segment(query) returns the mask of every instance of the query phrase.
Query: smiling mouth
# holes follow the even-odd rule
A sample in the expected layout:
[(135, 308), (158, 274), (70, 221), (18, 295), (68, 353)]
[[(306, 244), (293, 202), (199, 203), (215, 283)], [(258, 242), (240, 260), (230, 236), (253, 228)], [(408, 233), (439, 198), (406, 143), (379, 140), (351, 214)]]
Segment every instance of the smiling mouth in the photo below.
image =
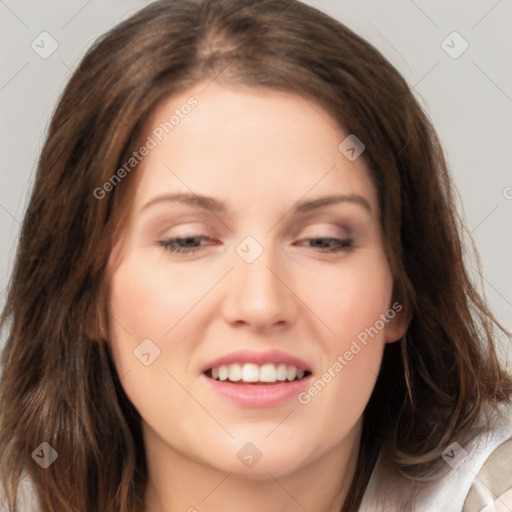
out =
[(277, 365), (271, 364), (258, 365), (253, 363), (234, 363), (227, 365), (221, 365), (217, 367), (211, 368), (204, 372), (207, 377), (217, 381), (235, 384), (269, 385), (281, 383), (287, 383), (301, 380), (311, 375), (311, 372), (298, 368), (295, 366), (282, 363)]

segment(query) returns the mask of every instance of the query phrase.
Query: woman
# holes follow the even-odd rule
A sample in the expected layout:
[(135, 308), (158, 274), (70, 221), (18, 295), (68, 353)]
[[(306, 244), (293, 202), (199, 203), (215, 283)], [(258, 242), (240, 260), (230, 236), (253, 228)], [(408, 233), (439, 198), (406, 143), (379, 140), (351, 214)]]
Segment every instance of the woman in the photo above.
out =
[[(113, 29), (91, 48), (66, 87), (52, 120), (25, 221), (2, 325), (8, 330), (1, 385), (1, 467), (6, 496), (12, 506), (21, 473), (32, 487), (32, 501), (43, 511), (154, 511), (307, 510), (311, 511), (454, 510), (481, 508), (478, 486), (491, 471), (511, 469), (503, 459), (510, 437), (511, 378), (500, 368), (493, 344), (497, 323), (471, 284), (462, 263), (460, 236), (448, 172), (436, 134), (402, 77), (376, 50), (344, 26), (316, 10), (292, 0), (252, 1), (155, 2)], [(495, 500), (506, 491), (489, 491)]]

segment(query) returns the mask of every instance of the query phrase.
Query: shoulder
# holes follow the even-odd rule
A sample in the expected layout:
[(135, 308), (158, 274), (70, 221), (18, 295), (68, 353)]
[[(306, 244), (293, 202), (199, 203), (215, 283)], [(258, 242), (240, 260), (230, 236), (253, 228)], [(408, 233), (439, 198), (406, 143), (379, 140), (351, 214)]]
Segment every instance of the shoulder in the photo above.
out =
[(492, 452), (476, 475), (466, 498), (462, 512), (496, 512), (512, 510), (512, 437), (503, 442)]
[[(512, 402), (500, 406), (500, 415), (492, 416), (490, 426), (483, 428), (488, 423), (482, 418), (481, 431), (466, 447), (454, 442), (447, 446), (443, 452), (443, 459), (451, 467), (440, 478), (426, 484), (420, 484), (405, 478), (392, 469), (382, 456), (378, 460), (364, 496), (359, 512), (384, 512), (389, 510), (415, 512), (482, 512), (501, 511), (498, 507), (502, 501), (510, 499), (512, 480), (512, 460), (511, 456), (512, 442)], [(504, 473), (500, 479), (494, 478), (496, 473)], [(504, 511), (509, 512), (512, 508), (508, 506)], [(489, 505), (491, 508), (481, 508)]]
[[(34, 485), (29, 475), (25, 472), (19, 482), (17, 494), (18, 506), (18, 510), (21, 512), (40, 512), (40, 508)], [(7, 512), (9, 509), (7, 499), (5, 495), (5, 490), (2, 484), (0, 482), (0, 512)]]

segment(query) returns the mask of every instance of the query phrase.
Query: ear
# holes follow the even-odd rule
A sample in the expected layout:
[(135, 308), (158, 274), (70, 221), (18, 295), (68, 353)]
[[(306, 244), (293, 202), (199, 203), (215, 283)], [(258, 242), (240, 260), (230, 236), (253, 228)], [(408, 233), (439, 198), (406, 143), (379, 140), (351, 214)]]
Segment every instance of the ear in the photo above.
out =
[(386, 343), (392, 343), (401, 339), (405, 334), (409, 326), (411, 318), (406, 308), (398, 301), (394, 301), (386, 313), (386, 316), (388, 320), (384, 328), (384, 339)]

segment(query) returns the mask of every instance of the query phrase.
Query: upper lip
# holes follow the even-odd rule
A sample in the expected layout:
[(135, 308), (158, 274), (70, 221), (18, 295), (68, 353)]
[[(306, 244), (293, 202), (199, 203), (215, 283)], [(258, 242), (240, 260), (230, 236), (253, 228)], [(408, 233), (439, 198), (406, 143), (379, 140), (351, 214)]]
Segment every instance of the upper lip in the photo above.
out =
[(290, 366), (294, 366), (305, 371), (311, 372), (311, 368), (306, 362), (299, 358), (278, 350), (258, 351), (248, 350), (238, 350), (227, 354), (216, 359), (206, 364), (201, 371), (203, 373), (210, 369), (218, 367), (222, 365), (227, 365), (235, 363), (253, 363), (260, 366), (266, 364), (278, 364), (282, 363)]

